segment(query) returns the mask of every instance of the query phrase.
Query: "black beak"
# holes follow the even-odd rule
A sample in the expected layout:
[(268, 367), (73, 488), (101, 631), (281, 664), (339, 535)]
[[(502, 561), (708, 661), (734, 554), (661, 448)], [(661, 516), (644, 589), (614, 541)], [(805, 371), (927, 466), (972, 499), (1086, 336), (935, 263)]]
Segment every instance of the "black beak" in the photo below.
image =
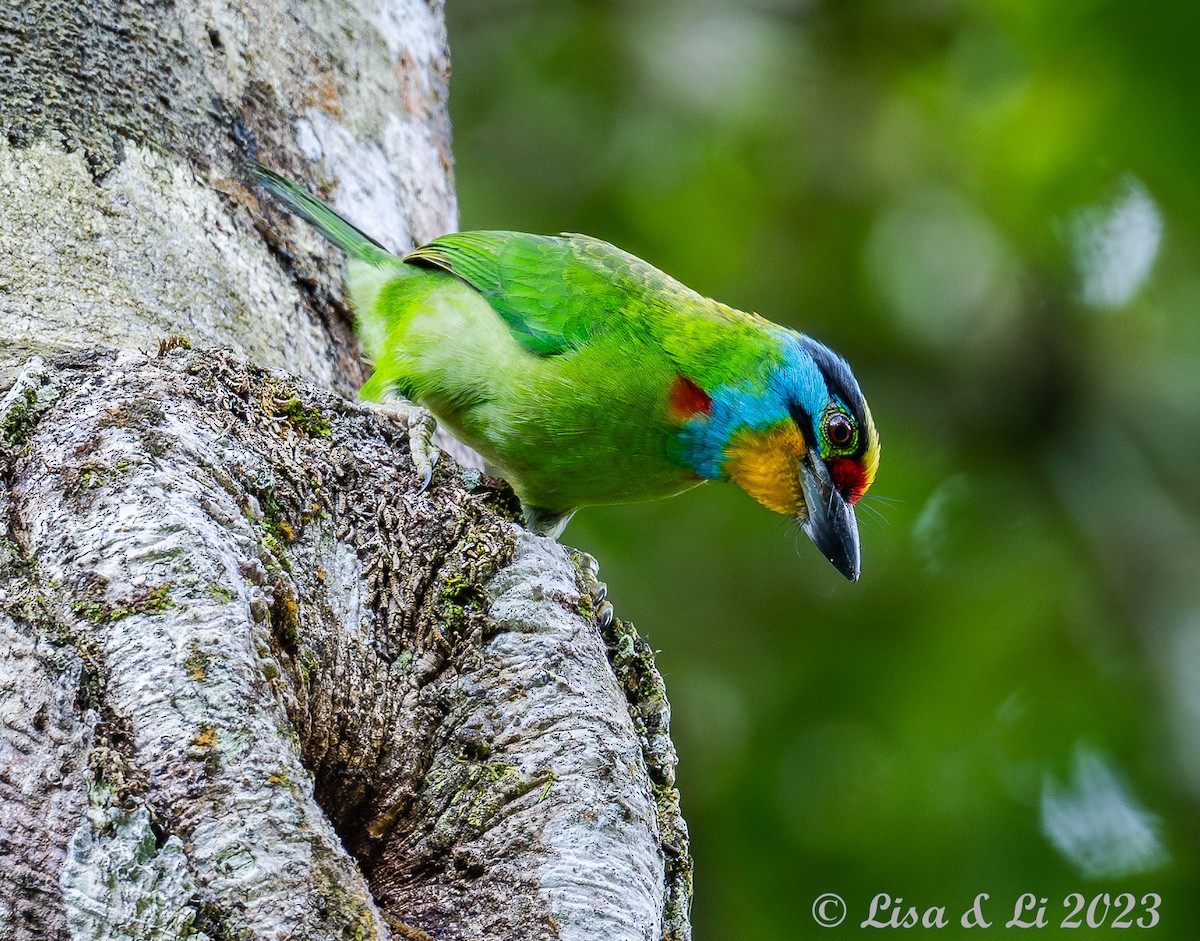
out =
[(856, 519), (852, 505), (846, 502), (834, 486), (822, 460), (810, 451), (801, 464), (801, 478), (808, 516), (800, 525), (817, 548), (843, 576), (852, 582), (858, 581), (860, 573), (860, 550)]

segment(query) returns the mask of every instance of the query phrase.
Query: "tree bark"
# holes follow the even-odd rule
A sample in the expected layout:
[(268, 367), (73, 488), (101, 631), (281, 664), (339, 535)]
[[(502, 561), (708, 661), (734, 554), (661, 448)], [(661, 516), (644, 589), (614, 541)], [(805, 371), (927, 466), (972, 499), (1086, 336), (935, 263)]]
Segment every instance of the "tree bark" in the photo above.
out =
[(691, 864), (676, 791), (666, 696), (647, 645), (600, 600), (594, 561), (519, 528), (507, 486), (444, 459), (428, 492), (419, 493), (402, 424), (347, 399), (363, 378), (334, 252), (304, 228), (263, 207), (241, 167), (252, 156), (323, 188), (339, 208), (397, 250), (455, 228), (446, 109), (447, 54), (440, 4), (409, 0), (239, 5), (222, 0), (175, 6), (143, 0), (36, 0), (0, 13), (0, 363), (8, 374), (0, 421), (0, 938), (687, 938)]

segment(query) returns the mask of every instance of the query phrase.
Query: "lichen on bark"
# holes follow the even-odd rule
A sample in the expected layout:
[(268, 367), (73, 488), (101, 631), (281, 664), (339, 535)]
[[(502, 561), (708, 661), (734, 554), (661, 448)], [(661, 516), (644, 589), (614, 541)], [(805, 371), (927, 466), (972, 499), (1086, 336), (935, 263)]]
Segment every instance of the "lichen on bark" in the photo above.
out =
[[(678, 815), (661, 682), (643, 644), (618, 621), (606, 641), (593, 617), (594, 562), (519, 529), (507, 486), (443, 460), (428, 492), (418, 493), (404, 426), (381, 413), (224, 354), (165, 347), (162, 357), (92, 352), (36, 364), (22, 378), (48, 402), (22, 444), (5, 452), (9, 629), (72, 668), (43, 669), (47, 701), (71, 702), (60, 717), (70, 754), (59, 758), (61, 789), (74, 795), (71, 813), (47, 822), (65, 848), (56, 904), (65, 925), (85, 924), (96, 907), (157, 912), (154, 923), (237, 937), (282, 922), (307, 925), (315, 938), (351, 931), (382, 937), (409, 930), (465, 938), (681, 938), (679, 900), (686, 896), (686, 834)], [(0, 800), (11, 801), (19, 782), (0, 773)], [(15, 866), (33, 868), (27, 846), (13, 841)], [(0, 660), (0, 678), (15, 666), (10, 649)]]
[(449, 60), (440, 0), (158, 4), (143, 0), (72, 5), (52, 0), (0, 6), (0, 389), (0, 606), (0, 937), (365, 938), (686, 939), (690, 868), (674, 785), (664, 696), (645, 647), (595, 603), (594, 563), (518, 528), (510, 490), (445, 458), (428, 493), (413, 479), (404, 426), (349, 400), (365, 376), (341, 287), (341, 257), (306, 227), (260, 202), (242, 161), (258, 157), (314, 188), (397, 251), (456, 228), (446, 96)]

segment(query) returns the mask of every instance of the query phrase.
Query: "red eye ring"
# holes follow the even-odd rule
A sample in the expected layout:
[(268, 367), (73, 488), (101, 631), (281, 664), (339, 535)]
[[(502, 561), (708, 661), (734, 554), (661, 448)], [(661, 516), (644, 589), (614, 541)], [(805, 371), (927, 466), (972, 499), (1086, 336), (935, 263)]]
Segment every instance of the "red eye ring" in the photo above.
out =
[(835, 449), (844, 450), (852, 446), (856, 436), (854, 425), (849, 417), (840, 412), (835, 412), (826, 419), (825, 426), (825, 433), (829, 442)]

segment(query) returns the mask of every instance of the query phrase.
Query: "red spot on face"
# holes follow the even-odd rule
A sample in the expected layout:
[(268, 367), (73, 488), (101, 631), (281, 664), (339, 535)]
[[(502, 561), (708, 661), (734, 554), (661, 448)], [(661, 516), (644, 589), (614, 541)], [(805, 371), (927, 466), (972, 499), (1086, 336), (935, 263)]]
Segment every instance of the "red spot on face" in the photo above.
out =
[(868, 485), (865, 471), (861, 463), (855, 460), (847, 458), (834, 458), (828, 462), (830, 474), (835, 485), (840, 494), (851, 504), (856, 503), (866, 491)]
[(710, 414), (713, 400), (702, 389), (686, 376), (678, 375), (672, 385), (669, 395), (669, 407), (673, 415), (680, 420), (687, 420), (698, 414)]

